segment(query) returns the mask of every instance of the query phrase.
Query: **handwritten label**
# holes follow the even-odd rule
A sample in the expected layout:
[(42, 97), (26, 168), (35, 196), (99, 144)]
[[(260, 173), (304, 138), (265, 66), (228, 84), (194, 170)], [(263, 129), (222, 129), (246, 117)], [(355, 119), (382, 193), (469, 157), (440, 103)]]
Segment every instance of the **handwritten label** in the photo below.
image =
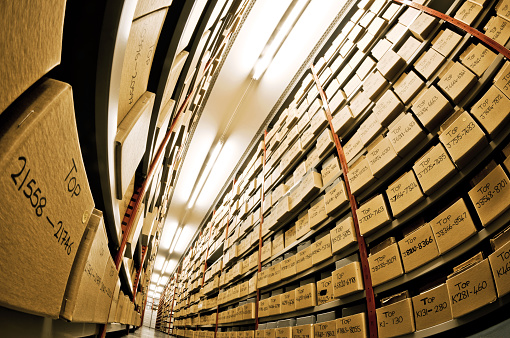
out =
[(503, 126), (503, 122), (506, 120), (510, 113), (510, 101), (496, 86), (491, 86), (488, 91), (484, 94), (480, 100), (473, 105), (471, 112), (488, 132), (491, 136)]
[(416, 204), (424, 198), (424, 196), (419, 186), (413, 171), (409, 171), (403, 175), (388, 187), (386, 191), (392, 212), (393, 212), (394, 218), (400, 216), (403, 212)]
[(366, 336), (366, 316), (364, 312), (362, 312), (357, 314), (341, 318), (336, 319), (336, 333), (337, 337), (358, 337), (362, 336), (362, 337)]
[(368, 258), (369, 265), (372, 279), (372, 284), (375, 286), (397, 277), (404, 273), (401, 260), (400, 253), (396, 242), (383, 249), (373, 255), (371, 254)]
[(387, 337), (400, 335), (413, 332), (415, 329), (414, 319), (411, 299), (405, 299), (393, 304), (376, 309), (377, 320), (378, 324), (378, 332), (380, 336)]
[(336, 253), (353, 243), (356, 242), (356, 238), (353, 221), (351, 217), (349, 217), (344, 220), (338, 223), (335, 228), (330, 231), (330, 235), (332, 246), (331, 247), (332, 253)]
[(429, 195), (442, 185), (441, 184), (455, 173), (456, 169), (447, 154), (442, 144), (438, 144), (430, 149), (427, 153), (414, 164), (413, 169), (425, 194)]
[(336, 324), (335, 320), (334, 320), (326, 322), (320, 323), (314, 325), (314, 331), (315, 337), (321, 338), (330, 337), (336, 337)]
[(297, 253), (296, 258), (296, 265), (297, 273), (304, 271), (312, 267), (312, 250), (311, 246), (310, 246), (305, 249)]
[(333, 291), (334, 297), (339, 298), (357, 291), (363, 290), (363, 285), (361, 273), (360, 262), (353, 262), (349, 264), (334, 271), (332, 275)]
[(409, 272), (439, 256), (439, 251), (437, 247), (433, 233), (430, 225), (426, 224), (410, 234), (400, 241), (398, 243), (400, 250), (403, 264), (405, 272)]
[(509, 180), (501, 165), (498, 165), (481, 181), (473, 188), (468, 193), (470, 198), (473, 203), (483, 225), (486, 226), (507, 210), (510, 205), (510, 188), (508, 184)]
[(509, 292), (510, 292), (510, 242), (508, 242), (493, 253), (488, 257), (492, 271), (497, 290), (498, 297), (501, 297)]
[(463, 65), (455, 61), (452, 66), (443, 76), (438, 82), (438, 86), (457, 104), (463, 97), (463, 96), (471, 87), (477, 80), (476, 76), (468, 69)]
[(340, 180), (339, 182), (330, 189), (326, 191), (325, 196), (325, 200), (326, 212), (329, 216), (340, 207), (344, 205), (348, 202), (348, 199), (344, 182)]
[(404, 155), (422, 139), (425, 135), (413, 116), (409, 113), (406, 113), (389, 131), (387, 137), (389, 138), (394, 149), (399, 155)]
[(496, 298), (496, 293), (491, 271), (489, 261), (486, 259), (451, 278), (446, 280), (452, 310), (453, 318), (457, 318), (495, 300)]
[(305, 308), (310, 307), (316, 306), (316, 287), (315, 283), (311, 283), (300, 287), (295, 290), (296, 294), (296, 310)]

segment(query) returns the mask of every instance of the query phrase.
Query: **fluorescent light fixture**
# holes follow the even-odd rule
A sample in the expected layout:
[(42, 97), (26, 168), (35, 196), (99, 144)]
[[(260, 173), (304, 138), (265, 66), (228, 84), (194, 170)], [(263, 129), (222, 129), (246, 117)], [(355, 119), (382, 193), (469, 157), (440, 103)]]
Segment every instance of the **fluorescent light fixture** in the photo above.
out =
[(162, 270), (161, 268), (162, 274), (164, 274), (167, 268), (169, 262), (167, 259), (163, 265)]
[(253, 72), (252, 79), (258, 80), (266, 70), (284, 41), (308, 4), (310, 0), (294, 0), (291, 6), (290, 13), (288, 9), (275, 29), (271, 37), (254, 67)]
[(185, 250), (188, 245), (193, 237), (195, 231), (194, 231), (192, 226), (188, 225), (184, 227), (179, 240), (175, 248), (175, 253), (180, 254), (184, 253)]
[(158, 255), (155, 260), (154, 269), (158, 271), (161, 271), (163, 267), (165, 261), (165, 257), (160, 255)]
[(171, 254), (173, 252), (178, 241), (183, 228), (184, 227), (180, 227), (177, 231), (174, 237), (173, 243), (172, 245), (169, 253)]
[(156, 285), (154, 284), (150, 284), (149, 289), (150, 290), (154, 291), (155, 289), (156, 291)]
[(163, 286), (167, 284), (169, 279), (169, 276), (163, 276), (160, 278), (159, 285), (163, 285)]
[(165, 274), (169, 274), (170, 273), (174, 270), (176, 265), (177, 265), (177, 260), (175, 259), (170, 259), (166, 269), (163, 273)]
[(150, 291), (147, 293), (149, 297), (152, 297), (154, 294), (154, 292), (152, 291)]
[(154, 274), (151, 277), (151, 282), (156, 283), (157, 283), (158, 279), (159, 279), (160, 275), (156, 273), (152, 273)]
[(156, 289), (156, 291), (159, 295), (162, 291), (163, 293), (164, 288), (162, 286), (158, 286)]
[(161, 240), (160, 247), (161, 249), (166, 250), (170, 248), (176, 230), (178, 226), (178, 222), (175, 220), (169, 220), (167, 219), (165, 226), (164, 224), (164, 228), (163, 235)]
[(201, 175), (188, 203), (187, 207), (190, 209), (193, 207), (206, 181), (210, 173), (223, 146), (223, 142), (220, 140), (215, 147), (213, 151), (210, 155), (206, 166)]

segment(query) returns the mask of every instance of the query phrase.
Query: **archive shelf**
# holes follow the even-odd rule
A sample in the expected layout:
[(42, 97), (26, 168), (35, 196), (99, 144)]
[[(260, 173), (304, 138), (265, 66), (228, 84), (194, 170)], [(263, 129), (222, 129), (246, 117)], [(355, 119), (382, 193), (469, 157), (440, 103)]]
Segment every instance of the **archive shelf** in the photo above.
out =
[(274, 321), (300, 317), (307, 316), (323, 312), (329, 311), (333, 311), (343, 306), (351, 304), (363, 300), (366, 296), (365, 291), (360, 291), (342, 298), (338, 299), (316, 306), (285, 313), (278, 314), (265, 317), (260, 317), (259, 320), (261, 322), (270, 322)]

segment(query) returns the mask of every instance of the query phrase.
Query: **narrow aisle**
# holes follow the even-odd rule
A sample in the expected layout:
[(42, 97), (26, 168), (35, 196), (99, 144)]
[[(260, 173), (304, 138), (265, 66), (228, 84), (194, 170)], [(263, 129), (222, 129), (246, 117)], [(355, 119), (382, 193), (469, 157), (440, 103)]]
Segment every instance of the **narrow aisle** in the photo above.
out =
[(131, 333), (122, 337), (139, 338), (165, 338), (172, 337), (172, 336), (156, 330), (155, 329), (144, 326), (141, 327), (141, 328), (137, 330), (133, 333)]

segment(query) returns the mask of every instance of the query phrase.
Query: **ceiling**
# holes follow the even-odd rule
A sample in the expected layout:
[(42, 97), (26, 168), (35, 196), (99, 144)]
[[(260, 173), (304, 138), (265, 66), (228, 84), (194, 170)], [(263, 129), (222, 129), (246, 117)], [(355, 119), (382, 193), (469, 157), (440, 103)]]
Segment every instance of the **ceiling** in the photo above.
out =
[[(312, 0), (274, 58), (267, 70), (259, 80), (251, 80), (251, 73), (258, 58), (278, 23), (292, 0), (257, 0), (253, 6), (228, 54), (212, 89), (194, 133), (176, 183), (163, 232), (154, 270), (157, 274), (170, 275), (216, 198), (252, 140), (281, 95), (334, 18), (344, 5), (346, 1), (330, 0)], [(187, 209), (188, 201), (208, 154), (223, 134), (225, 142), (206, 183), (193, 208)], [(169, 248), (178, 225), (185, 226), (174, 251), (169, 255)], [(162, 274), (161, 270), (166, 259), (171, 262)]]

